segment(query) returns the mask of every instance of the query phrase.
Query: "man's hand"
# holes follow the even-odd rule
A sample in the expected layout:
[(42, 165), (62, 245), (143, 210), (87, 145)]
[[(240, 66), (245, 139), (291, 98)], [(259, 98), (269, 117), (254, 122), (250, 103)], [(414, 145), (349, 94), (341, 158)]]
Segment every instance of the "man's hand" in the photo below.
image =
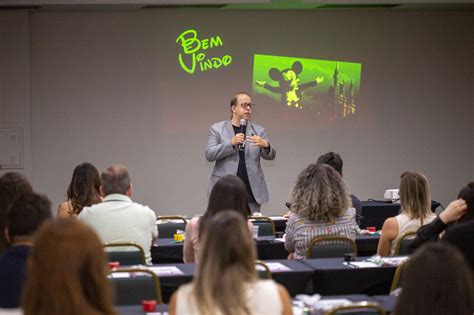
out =
[(255, 136), (251, 136), (247, 137), (247, 141), (251, 142), (252, 144), (252, 146), (258, 146), (262, 148), (268, 148), (269, 144), (267, 140), (257, 135), (253, 135)]
[(452, 201), (447, 207), (439, 216), (439, 217), (443, 223), (447, 224), (460, 218), (464, 215), (467, 209), (467, 205), (465, 201), (462, 199), (458, 199), (453, 201)]
[(231, 139), (231, 143), (233, 147), (234, 146), (238, 144), (243, 144), (245, 140), (245, 135), (242, 133), (238, 133)]

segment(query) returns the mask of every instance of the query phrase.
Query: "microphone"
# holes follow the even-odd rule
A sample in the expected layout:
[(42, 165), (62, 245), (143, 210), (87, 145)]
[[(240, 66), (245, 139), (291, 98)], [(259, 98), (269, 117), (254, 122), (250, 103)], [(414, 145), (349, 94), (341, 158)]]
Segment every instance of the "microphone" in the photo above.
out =
[(246, 132), (247, 120), (243, 119), (240, 119), (240, 133), (243, 133), (244, 135), (244, 142), (243, 144), (239, 144), (238, 149), (239, 147), (239, 151), (244, 151), (245, 149), (245, 136)]

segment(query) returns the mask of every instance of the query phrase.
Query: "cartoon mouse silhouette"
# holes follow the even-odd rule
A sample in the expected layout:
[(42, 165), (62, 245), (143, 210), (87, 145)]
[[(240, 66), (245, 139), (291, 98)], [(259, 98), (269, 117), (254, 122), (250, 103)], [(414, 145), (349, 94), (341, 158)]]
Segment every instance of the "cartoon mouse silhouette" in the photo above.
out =
[(323, 81), (325, 77), (318, 77), (312, 81), (300, 85), (299, 75), (303, 69), (302, 63), (298, 61), (295, 61), (290, 69), (279, 70), (276, 68), (271, 68), (269, 71), (269, 75), (271, 79), (278, 82), (278, 86), (273, 86), (263, 81), (256, 81), (256, 84), (264, 88), (273, 93), (280, 94), (280, 102), (290, 107), (302, 108), (301, 99), (301, 92), (305, 89), (315, 86)]

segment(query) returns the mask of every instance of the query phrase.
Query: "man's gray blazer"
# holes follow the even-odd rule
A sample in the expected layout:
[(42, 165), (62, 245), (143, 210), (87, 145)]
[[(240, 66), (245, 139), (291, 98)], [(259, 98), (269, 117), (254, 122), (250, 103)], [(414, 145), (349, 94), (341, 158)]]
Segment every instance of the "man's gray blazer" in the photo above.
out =
[[(205, 153), (206, 159), (210, 162), (215, 161), (215, 166), (212, 173), (209, 188), (209, 193), (217, 181), (222, 177), (226, 175), (236, 175), (239, 162), (239, 155), (237, 146), (232, 146), (231, 141), (235, 134), (232, 124), (230, 120), (226, 120), (212, 125), (209, 131), (207, 146)], [(249, 141), (245, 146), (245, 161), (251, 189), (257, 203), (262, 205), (269, 200), (268, 192), (263, 172), (260, 163), (260, 157), (267, 160), (274, 160), (276, 152), (272, 144), (269, 151), (253, 145)], [(248, 122), (246, 130), (246, 136), (257, 135), (268, 140), (266, 133), (263, 127), (254, 123)]]

